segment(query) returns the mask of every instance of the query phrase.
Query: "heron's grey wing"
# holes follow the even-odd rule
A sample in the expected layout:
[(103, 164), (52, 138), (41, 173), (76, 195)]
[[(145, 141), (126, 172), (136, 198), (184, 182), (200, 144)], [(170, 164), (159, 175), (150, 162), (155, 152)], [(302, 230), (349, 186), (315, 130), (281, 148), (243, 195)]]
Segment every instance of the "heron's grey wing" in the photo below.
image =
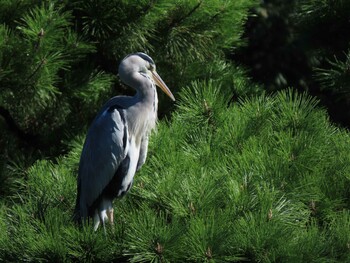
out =
[(88, 209), (100, 195), (104, 189), (112, 179), (119, 165), (126, 155), (128, 131), (125, 119), (125, 110), (120, 108), (111, 106), (102, 111), (95, 119), (89, 129), (84, 145), (80, 161), (78, 180), (78, 191), (80, 207), (80, 216), (85, 219), (88, 215)]

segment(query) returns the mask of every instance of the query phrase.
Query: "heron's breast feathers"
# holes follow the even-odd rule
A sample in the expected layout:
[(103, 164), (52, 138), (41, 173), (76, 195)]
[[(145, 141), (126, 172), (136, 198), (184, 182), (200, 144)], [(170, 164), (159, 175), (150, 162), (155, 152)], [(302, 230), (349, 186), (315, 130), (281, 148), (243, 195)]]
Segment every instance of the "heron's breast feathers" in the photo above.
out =
[(133, 115), (131, 119), (133, 119), (128, 122), (129, 126), (128, 124), (129, 135), (133, 136), (137, 145), (140, 145), (141, 141), (144, 137), (148, 136), (153, 129), (155, 129), (157, 120), (157, 113), (155, 112), (150, 112), (146, 110), (147, 111), (142, 111), (137, 114)]

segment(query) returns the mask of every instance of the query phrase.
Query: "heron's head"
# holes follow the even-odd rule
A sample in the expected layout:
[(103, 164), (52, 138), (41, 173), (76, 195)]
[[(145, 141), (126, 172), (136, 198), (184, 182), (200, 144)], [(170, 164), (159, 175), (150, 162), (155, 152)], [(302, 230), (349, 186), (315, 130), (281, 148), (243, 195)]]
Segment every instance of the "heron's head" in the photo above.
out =
[(170, 90), (161, 78), (156, 71), (156, 66), (152, 58), (146, 54), (141, 52), (137, 53), (131, 54), (125, 57), (120, 64), (118, 72), (121, 79), (124, 83), (130, 86), (135, 88), (139, 82), (145, 82), (151, 79), (154, 83), (156, 85), (162, 89), (174, 102), (176, 100)]

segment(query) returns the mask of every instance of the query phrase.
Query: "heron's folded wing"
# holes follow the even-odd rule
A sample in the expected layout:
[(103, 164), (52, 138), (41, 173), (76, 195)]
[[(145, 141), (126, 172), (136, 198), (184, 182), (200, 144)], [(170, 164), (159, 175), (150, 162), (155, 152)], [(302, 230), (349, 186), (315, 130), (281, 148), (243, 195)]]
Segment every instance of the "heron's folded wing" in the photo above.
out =
[(100, 195), (104, 189), (112, 179), (121, 161), (125, 158), (128, 139), (127, 125), (125, 119), (125, 110), (117, 107), (109, 107), (97, 116), (89, 129), (83, 149), (80, 161), (78, 183), (78, 193), (80, 201), (80, 212), (82, 217), (86, 217), (88, 212), (87, 210)]

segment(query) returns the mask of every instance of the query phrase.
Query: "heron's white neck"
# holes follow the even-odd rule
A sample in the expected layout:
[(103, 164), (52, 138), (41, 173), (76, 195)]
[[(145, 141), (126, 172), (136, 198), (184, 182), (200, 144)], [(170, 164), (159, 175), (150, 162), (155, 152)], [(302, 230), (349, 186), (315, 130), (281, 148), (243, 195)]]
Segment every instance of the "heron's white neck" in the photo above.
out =
[(136, 138), (136, 143), (140, 142), (142, 138), (140, 137), (146, 132), (147, 136), (151, 130), (155, 128), (157, 119), (158, 99), (157, 93), (155, 85), (151, 82), (151, 86), (138, 88), (135, 97), (135, 103), (130, 110), (131, 115), (129, 116), (133, 118), (129, 120), (130, 126), (129, 124), (129, 129), (132, 133), (130, 134), (135, 134)]

